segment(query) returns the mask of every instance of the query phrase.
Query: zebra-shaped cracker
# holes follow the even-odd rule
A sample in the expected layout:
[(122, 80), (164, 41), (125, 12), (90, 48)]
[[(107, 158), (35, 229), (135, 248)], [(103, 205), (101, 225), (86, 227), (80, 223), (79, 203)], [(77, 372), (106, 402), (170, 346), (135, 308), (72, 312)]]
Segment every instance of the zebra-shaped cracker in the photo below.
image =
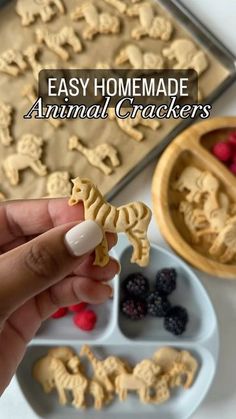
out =
[(97, 188), (90, 180), (77, 177), (72, 181), (74, 185), (69, 203), (72, 206), (82, 201), (84, 205), (84, 210), (85, 220), (92, 220), (98, 223), (102, 228), (104, 232), (103, 242), (95, 248), (95, 258), (94, 265), (103, 266), (107, 265), (109, 261), (108, 245), (105, 233), (107, 232), (116, 233), (125, 232), (128, 238), (133, 247), (133, 252), (131, 262), (136, 263), (140, 266), (148, 266), (149, 260), (150, 244), (147, 237), (147, 231), (151, 218), (151, 210), (144, 204), (140, 202), (136, 202), (123, 206), (117, 208), (106, 202), (104, 198)]

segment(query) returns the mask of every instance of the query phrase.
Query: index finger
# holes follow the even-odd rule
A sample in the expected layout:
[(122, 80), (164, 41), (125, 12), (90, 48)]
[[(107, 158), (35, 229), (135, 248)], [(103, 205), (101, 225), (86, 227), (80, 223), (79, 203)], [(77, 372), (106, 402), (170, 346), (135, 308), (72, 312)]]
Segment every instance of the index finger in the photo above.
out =
[(76, 205), (71, 207), (68, 204), (68, 198), (62, 198), (58, 199), (24, 200), (4, 202), (0, 206), (0, 224), (1, 228), (0, 233), (0, 246), (1, 246), (23, 236), (29, 236), (41, 234), (52, 228), (62, 224), (66, 224), (72, 222), (80, 221), (84, 219), (84, 212), (82, 202)]

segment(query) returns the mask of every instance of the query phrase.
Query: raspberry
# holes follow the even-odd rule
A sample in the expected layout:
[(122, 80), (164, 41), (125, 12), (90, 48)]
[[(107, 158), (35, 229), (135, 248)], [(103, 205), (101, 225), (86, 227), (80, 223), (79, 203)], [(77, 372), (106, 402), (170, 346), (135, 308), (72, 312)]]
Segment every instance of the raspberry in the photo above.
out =
[(234, 158), (235, 162), (233, 163), (229, 166), (229, 169), (235, 176), (236, 174), (236, 157), (235, 160)]
[(144, 298), (147, 294), (149, 291), (149, 284), (148, 280), (145, 276), (140, 273), (135, 273), (128, 275), (124, 281), (123, 280), (122, 286), (123, 290), (129, 295), (133, 297), (140, 297)]
[(158, 291), (155, 291), (150, 293), (147, 299), (147, 304), (148, 314), (155, 317), (163, 317), (167, 314), (171, 307), (170, 303), (165, 296), (160, 294)]
[(157, 272), (156, 277), (156, 285), (155, 287), (158, 292), (162, 294), (167, 295), (171, 294), (175, 289), (176, 288), (176, 284), (177, 274), (174, 268), (164, 268)]
[(230, 133), (228, 137), (228, 139), (229, 143), (233, 145), (234, 146), (236, 146), (236, 131), (234, 131)]
[(76, 304), (68, 307), (68, 310), (71, 312), (79, 312), (83, 311), (87, 308), (88, 304), (84, 302), (83, 302)]
[(132, 320), (140, 320), (144, 318), (146, 316), (147, 312), (147, 307), (146, 302), (140, 299), (133, 299), (129, 298), (124, 300), (121, 304), (121, 309), (122, 313)]
[(74, 315), (73, 320), (75, 325), (79, 328), (84, 331), (92, 331), (94, 328), (96, 324), (97, 320), (97, 316), (94, 311), (90, 310), (87, 310), (83, 311)]
[(67, 315), (68, 311), (69, 310), (65, 307), (62, 307), (58, 309), (51, 317), (55, 319), (58, 319), (63, 317)]
[(185, 308), (184, 308), (180, 306), (176, 306), (172, 308), (171, 308), (167, 314), (164, 320), (164, 326), (166, 330), (173, 334), (177, 336), (183, 334), (186, 329), (186, 327), (188, 320), (188, 314)]
[(213, 147), (212, 151), (215, 156), (221, 161), (226, 162), (232, 157), (232, 151), (229, 143), (224, 142), (220, 142), (216, 144)]

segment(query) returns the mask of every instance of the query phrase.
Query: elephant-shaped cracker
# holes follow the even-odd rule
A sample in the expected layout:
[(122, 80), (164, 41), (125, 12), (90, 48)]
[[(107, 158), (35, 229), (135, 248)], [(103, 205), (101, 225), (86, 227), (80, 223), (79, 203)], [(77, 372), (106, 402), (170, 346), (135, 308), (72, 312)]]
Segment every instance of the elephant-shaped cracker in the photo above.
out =
[(206, 70), (208, 66), (208, 62), (205, 53), (197, 48), (191, 40), (185, 39), (178, 39), (173, 41), (170, 47), (164, 48), (162, 52), (163, 56), (171, 60), (177, 60), (173, 67), (175, 69), (193, 69), (200, 75)]
[(132, 44), (130, 44), (123, 48), (120, 52), (116, 58), (115, 63), (117, 65), (121, 65), (128, 62), (134, 69), (155, 69), (160, 70), (158, 69), (163, 69), (164, 65), (164, 61), (161, 55), (155, 53), (149, 52), (142, 52), (141, 48)]
[(73, 28), (69, 26), (65, 26), (57, 32), (51, 32), (47, 29), (42, 27), (41, 28), (37, 28), (35, 32), (37, 41), (40, 45), (44, 43), (64, 61), (69, 61), (70, 56), (67, 50), (65, 49), (65, 45), (70, 45), (75, 53), (81, 52), (83, 48), (79, 37)]
[(100, 245), (95, 248), (95, 259), (94, 264), (100, 266), (104, 266), (109, 263), (108, 245), (105, 232), (111, 232), (116, 233), (125, 232), (133, 247), (133, 252), (131, 262), (136, 263), (140, 266), (146, 266), (149, 262), (150, 244), (147, 237), (147, 231), (151, 218), (151, 211), (143, 202), (136, 202), (123, 206), (117, 208), (106, 202), (99, 190), (90, 180), (77, 177), (73, 182), (74, 186), (72, 191), (72, 195), (69, 201), (69, 205), (73, 206), (81, 201), (84, 205), (85, 220), (94, 220), (101, 226), (104, 232), (104, 236)]
[[(84, 146), (81, 142), (76, 136), (72, 136), (69, 140), (68, 145), (69, 150), (76, 150), (85, 156), (90, 164), (95, 167), (102, 171), (105, 175), (109, 175), (113, 172), (113, 168), (119, 167), (120, 163), (117, 151), (115, 147), (107, 143), (101, 144), (94, 148), (88, 148)], [(111, 166), (104, 162), (109, 159)]]
[(142, 361), (138, 364), (134, 368), (132, 373), (125, 373), (121, 374), (117, 377), (115, 381), (116, 391), (119, 396), (120, 401), (125, 401), (127, 397), (129, 391), (135, 391), (138, 393), (140, 401), (144, 403), (148, 403), (150, 398), (150, 391), (153, 386), (155, 386), (157, 380), (157, 376), (159, 375), (161, 370), (159, 366), (152, 360), (147, 359)]
[(160, 367), (163, 374), (167, 376), (170, 387), (182, 386), (186, 389), (191, 387), (195, 378), (198, 367), (198, 363), (196, 359), (187, 351), (179, 351), (173, 348), (165, 347), (160, 349), (154, 353), (153, 358)]
[(36, 136), (31, 134), (26, 134), (22, 136), (17, 145), (17, 153), (11, 155), (6, 158), (3, 163), (3, 167), (5, 174), (9, 181), (12, 186), (16, 186), (20, 180), (19, 172), (23, 170), (30, 168), (39, 176), (46, 176), (47, 172), (46, 166), (42, 164), (41, 159), (43, 142), (42, 138)]
[(16, 9), (17, 14), (21, 17), (21, 22), (23, 26), (28, 26), (33, 23), (34, 23), (37, 16), (40, 16), (43, 22), (49, 22), (57, 12), (57, 9), (62, 14), (66, 13), (64, 7), (62, 0), (17, 0)]
[(12, 121), (12, 114), (13, 110), (11, 106), (6, 104), (2, 102), (0, 102), (0, 142), (5, 146), (9, 146), (13, 141), (13, 139), (10, 132), (10, 128)]
[(22, 73), (26, 70), (27, 66), (27, 64), (24, 60), (22, 53), (13, 49), (11, 49), (4, 51), (0, 56), (0, 72), (2, 72), (12, 76), (15, 77)]
[(137, 113), (136, 117), (134, 118), (129, 117), (124, 119), (118, 118), (115, 113), (115, 111), (113, 108), (109, 108), (108, 111), (108, 116), (110, 120), (115, 120), (121, 130), (125, 132), (129, 137), (138, 142), (144, 140), (144, 135), (138, 128), (138, 126), (143, 126), (149, 128), (154, 131), (158, 129), (161, 125), (159, 121), (157, 120), (150, 119), (146, 119), (142, 118), (141, 114)]
[(70, 177), (68, 172), (64, 171), (57, 171), (52, 173), (48, 176), (47, 183), (47, 196), (53, 198), (65, 197), (70, 196), (72, 187), (70, 180)]
[(85, 19), (87, 26), (83, 33), (83, 38), (87, 40), (91, 40), (98, 34), (116, 34), (120, 32), (120, 21), (118, 17), (113, 15), (109, 13), (102, 12), (100, 13), (95, 5), (89, 1), (89, 2), (77, 7), (74, 12), (72, 12), (71, 16), (72, 20)]
[(33, 73), (33, 75), (36, 81), (38, 81), (38, 78), (40, 71), (46, 68), (47, 69), (56, 69), (56, 64), (54, 63), (47, 64), (43, 64), (39, 62), (37, 57), (40, 52), (40, 48), (39, 45), (38, 45), (32, 44), (34, 45), (31, 45), (26, 49), (24, 54), (28, 61)]
[(136, 4), (128, 8), (127, 11), (128, 16), (139, 16), (139, 25), (131, 31), (131, 38), (138, 40), (144, 36), (148, 36), (154, 39), (159, 39), (163, 41), (168, 41), (171, 37), (173, 30), (173, 26), (171, 22), (167, 19), (161, 16), (156, 16), (151, 2), (145, 2), (140, 4)]
[(219, 188), (219, 182), (215, 176), (211, 173), (207, 171), (202, 171), (197, 168), (193, 166), (187, 166), (183, 171), (180, 176), (178, 180), (172, 184), (174, 189), (180, 192), (188, 192), (185, 198), (188, 202), (195, 203), (199, 204), (204, 194), (208, 194), (211, 198), (214, 208), (219, 208), (219, 204), (218, 202), (217, 195)]

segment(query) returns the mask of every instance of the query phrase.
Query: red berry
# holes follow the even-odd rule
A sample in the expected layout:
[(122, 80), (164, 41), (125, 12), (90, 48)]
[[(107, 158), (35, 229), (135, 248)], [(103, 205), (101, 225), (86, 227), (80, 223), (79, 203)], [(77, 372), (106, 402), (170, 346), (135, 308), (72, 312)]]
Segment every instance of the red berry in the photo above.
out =
[(51, 317), (55, 319), (58, 319), (63, 317), (66, 316), (66, 315), (68, 311), (66, 307), (62, 307), (58, 309)]
[(234, 131), (230, 133), (228, 137), (228, 139), (229, 143), (235, 146), (236, 146), (236, 131)]
[(236, 165), (236, 153), (235, 152), (232, 160), (234, 164), (235, 163)]
[(94, 329), (95, 325), (96, 325), (97, 317), (94, 311), (90, 310), (86, 310), (73, 316), (73, 320), (75, 325), (82, 330), (86, 331), (90, 331)]
[(229, 167), (229, 169), (235, 176), (236, 174), (236, 162), (232, 163)]
[(76, 304), (68, 307), (68, 310), (72, 312), (80, 312), (85, 310), (88, 304), (84, 302), (82, 302), (77, 304)]
[(216, 144), (213, 147), (212, 151), (215, 156), (221, 161), (226, 162), (230, 159), (232, 155), (232, 151), (229, 143), (224, 142), (220, 142)]

